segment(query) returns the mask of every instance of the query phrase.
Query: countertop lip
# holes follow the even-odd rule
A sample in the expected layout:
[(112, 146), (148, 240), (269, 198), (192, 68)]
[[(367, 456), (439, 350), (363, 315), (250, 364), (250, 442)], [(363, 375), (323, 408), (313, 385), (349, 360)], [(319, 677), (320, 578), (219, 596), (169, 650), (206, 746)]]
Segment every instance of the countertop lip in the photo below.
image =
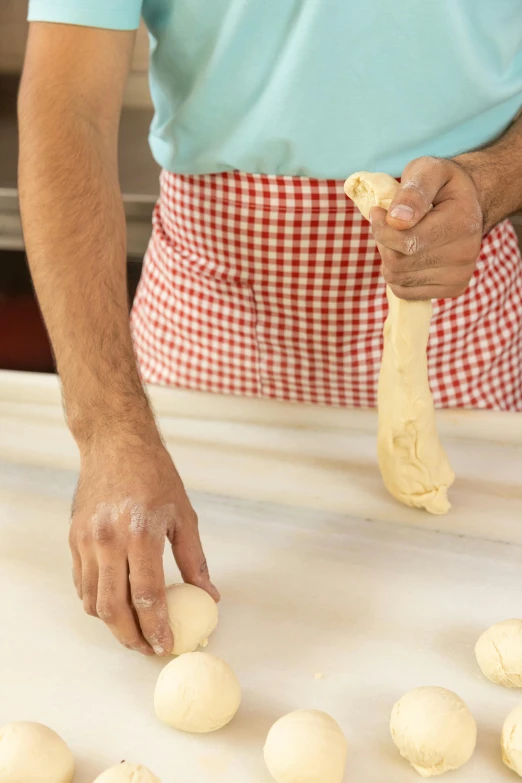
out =
[[(372, 523), (383, 522), (486, 541), (522, 546), (520, 473), (522, 464), (522, 437), (519, 414), (484, 411), (439, 411), (438, 429), (458, 478), (449, 496), (453, 507), (449, 515), (434, 516), (398, 503), (385, 491), (377, 464), (376, 445), (377, 413), (371, 410), (349, 410), (250, 398), (231, 397), (149, 386), (149, 392), (163, 438), (188, 491), (335, 513)], [(77, 471), (80, 467), (80, 453), (64, 421), (58, 376), (0, 371), (0, 458), (18, 464)]]
[[(163, 419), (193, 419), (272, 427), (374, 433), (377, 428), (377, 412), (370, 409), (349, 409), (300, 403), (281, 402), (275, 400), (222, 395), (157, 386), (148, 386), (147, 390), (156, 414)], [(522, 420), (519, 413), (482, 410), (447, 409), (437, 411), (437, 420), (440, 433), (446, 440), (479, 441), (522, 446)], [(0, 406), (6, 411), (28, 413), (31, 406), (36, 406), (41, 417), (47, 413), (55, 420), (61, 413), (61, 391), (57, 375), (0, 370)]]

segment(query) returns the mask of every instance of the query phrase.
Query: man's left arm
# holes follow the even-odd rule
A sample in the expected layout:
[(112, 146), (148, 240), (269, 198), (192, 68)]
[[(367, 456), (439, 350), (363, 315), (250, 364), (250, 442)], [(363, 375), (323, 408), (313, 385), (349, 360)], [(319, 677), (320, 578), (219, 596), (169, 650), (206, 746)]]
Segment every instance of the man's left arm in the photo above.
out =
[(378, 207), (371, 211), (372, 230), (382, 256), (384, 277), (397, 296), (409, 300), (455, 297), (464, 292), (472, 276), (480, 250), (483, 235), (506, 217), (522, 208), (522, 117), (518, 117), (501, 138), (488, 146), (450, 159), (427, 157), (417, 158), (405, 167), (398, 191), (387, 213)]

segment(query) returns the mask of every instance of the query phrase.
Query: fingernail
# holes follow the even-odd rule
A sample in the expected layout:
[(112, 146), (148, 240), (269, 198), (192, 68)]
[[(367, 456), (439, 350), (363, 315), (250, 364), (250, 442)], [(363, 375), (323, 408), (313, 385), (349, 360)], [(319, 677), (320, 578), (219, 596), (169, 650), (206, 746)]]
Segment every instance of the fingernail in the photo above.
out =
[(409, 206), (403, 204), (399, 204), (394, 206), (390, 212), (390, 217), (406, 222), (410, 222), (414, 216), (414, 210)]
[(157, 645), (153, 647), (153, 649), (156, 655), (160, 656), (164, 656), (166, 654), (166, 650), (161, 646)]

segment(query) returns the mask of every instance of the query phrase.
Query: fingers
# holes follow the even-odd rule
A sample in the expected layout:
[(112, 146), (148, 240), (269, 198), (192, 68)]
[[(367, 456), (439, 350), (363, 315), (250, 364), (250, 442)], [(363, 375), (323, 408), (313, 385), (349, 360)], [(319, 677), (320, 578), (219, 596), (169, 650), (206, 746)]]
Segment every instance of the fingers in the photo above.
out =
[(389, 208), (386, 220), (389, 226), (397, 231), (411, 228), (421, 221), (429, 211), (437, 196), (449, 181), (455, 172), (456, 164), (444, 159), (429, 157), (422, 157), (411, 162), (404, 169), (400, 185)]
[[(419, 268), (405, 268), (400, 260), (391, 262), (391, 266), (386, 265), (387, 255), (384, 251), (383, 256), (382, 274), (385, 280), (399, 298), (411, 300), (454, 298), (459, 296), (466, 290), (475, 268), (475, 261), (462, 264), (460, 256), (453, 265), (445, 266), (436, 266), (437, 257), (420, 258), (418, 262)], [(452, 257), (452, 252), (448, 249), (448, 256)]]
[(97, 617), (97, 612), (96, 608), (97, 600), (98, 574), (98, 565), (93, 553), (87, 551), (82, 559), (81, 578), (81, 592), (84, 610), (89, 616)]
[[(458, 296), (466, 289), (472, 276), (480, 251), (482, 239), (482, 223), (476, 194), (466, 176), (454, 162), (422, 157), (408, 165), (404, 172), (402, 184), (387, 214), (383, 209), (374, 208), (371, 212), (372, 231), (383, 261), (383, 276), (396, 295), (405, 299), (450, 298)], [(403, 212), (401, 218), (391, 217), (394, 208), (407, 203), (411, 208), (411, 219)]]
[[(216, 601), (220, 595), (211, 583), (197, 528), (197, 519), (169, 456), (163, 452), (146, 484), (160, 481), (153, 495), (163, 501), (142, 503), (126, 500), (115, 503), (100, 502), (93, 508), (89, 502), (86, 511), (79, 500), (75, 505), (69, 538), (73, 561), (73, 578), (87, 614), (99, 617), (124, 646), (145, 654), (170, 655), (174, 646), (173, 634), (169, 624), (163, 564), (164, 540), (168, 536), (184, 579), (207, 590)], [(131, 476), (135, 480), (133, 462)]]
[(117, 639), (126, 647), (146, 655), (154, 655), (153, 650), (144, 638), (135, 612), (131, 602), (126, 547), (110, 516), (104, 513), (95, 516), (95, 522), (92, 526), (83, 524), (79, 519), (73, 520), (69, 539), (73, 562), (73, 578), (86, 613), (94, 617), (98, 617), (106, 624)]
[[(379, 245), (382, 261), (382, 274), (388, 285), (397, 287), (398, 291), (393, 290), (399, 298), (409, 299), (438, 298), (455, 298), (465, 291), (473, 275), (480, 249), (480, 238), (467, 239), (450, 244), (436, 251), (428, 252), (412, 258), (403, 256), (395, 251), (391, 251)], [(426, 287), (430, 287), (431, 295), (426, 297)], [(423, 288), (422, 296), (415, 288)]]
[(185, 582), (200, 587), (210, 594), (215, 601), (219, 601), (220, 593), (211, 581), (207, 563), (202, 546), (198, 528), (198, 521), (195, 513), (190, 507), (190, 511), (186, 514), (183, 522), (176, 525), (170, 538), (174, 557)]
[(174, 644), (172, 632), (169, 626), (163, 565), (163, 541), (145, 531), (141, 531), (129, 545), (129, 573), (132, 602), (137, 615), (142, 634), (157, 655), (163, 656), (171, 654)]
[(72, 535), (70, 533), (69, 542), (72, 559), (72, 573), (73, 581), (78, 597), (82, 600), (82, 572), (81, 557)]
[(442, 289), (458, 288), (462, 285), (467, 285), (473, 273), (474, 268), (474, 264), (464, 265), (456, 265), (447, 269), (441, 267), (437, 268), (418, 271), (399, 271), (383, 266), (382, 271), (385, 281), (390, 285), (400, 286), (406, 288), (412, 287), (427, 286), (438, 287)]
[(467, 289), (467, 284), (456, 286), (442, 286), (428, 285), (411, 287), (407, 287), (396, 285), (390, 285), (390, 289), (398, 298), (409, 301), (424, 301), (434, 299), (456, 298), (462, 295)]
[[(463, 236), (468, 236), (469, 224), (464, 215), (460, 215), (458, 208), (448, 202), (430, 211), (419, 225), (409, 229), (397, 230), (389, 225), (384, 210), (373, 208), (372, 213), (372, 233), (377, 243), (383, 247), (398, 252), (407, 259), (429, 251), (430, 253), (447, 245)], [(451, 263), (442, 256), (442, 265)]]
[(97, 601), (97, 615), (109, 628), (115, 637), (127, 648), (146, 655), (154, 655), (153, 651), (142, 634), (137, 617), (132, 606), (130, 592), (128, 566), (127, 559), (119, 553), (117, 558), (112, 552), (102, 549), (98, 554), (99, 575)]

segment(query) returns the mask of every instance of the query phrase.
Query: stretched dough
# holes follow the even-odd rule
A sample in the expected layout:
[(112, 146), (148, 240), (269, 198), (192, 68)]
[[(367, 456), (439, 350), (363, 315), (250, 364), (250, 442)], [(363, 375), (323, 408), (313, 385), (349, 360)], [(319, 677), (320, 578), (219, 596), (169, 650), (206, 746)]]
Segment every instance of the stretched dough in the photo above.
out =
[[(428, 381), (427, 348), (432, 310), (431, 301), (412, 302), (398, 299), (387, 286), (389, 312), (384, 329), (384, 346), (378, 386), (378, 460), (384, 483), (390, 493), (398, 500), (408, 506), (425, 509), (434, 514), (446, 514), (451, 507), (446, 494), (455, 477), (437, 433), (433, 400)], [(369, 219), (369, 213), (372, 206), (388, 208), (399, 185), (390, 175), (380, 173), (358, 172), (350, 176), (345, 183), (345, 192), (354, 202), (365, 218)]]

